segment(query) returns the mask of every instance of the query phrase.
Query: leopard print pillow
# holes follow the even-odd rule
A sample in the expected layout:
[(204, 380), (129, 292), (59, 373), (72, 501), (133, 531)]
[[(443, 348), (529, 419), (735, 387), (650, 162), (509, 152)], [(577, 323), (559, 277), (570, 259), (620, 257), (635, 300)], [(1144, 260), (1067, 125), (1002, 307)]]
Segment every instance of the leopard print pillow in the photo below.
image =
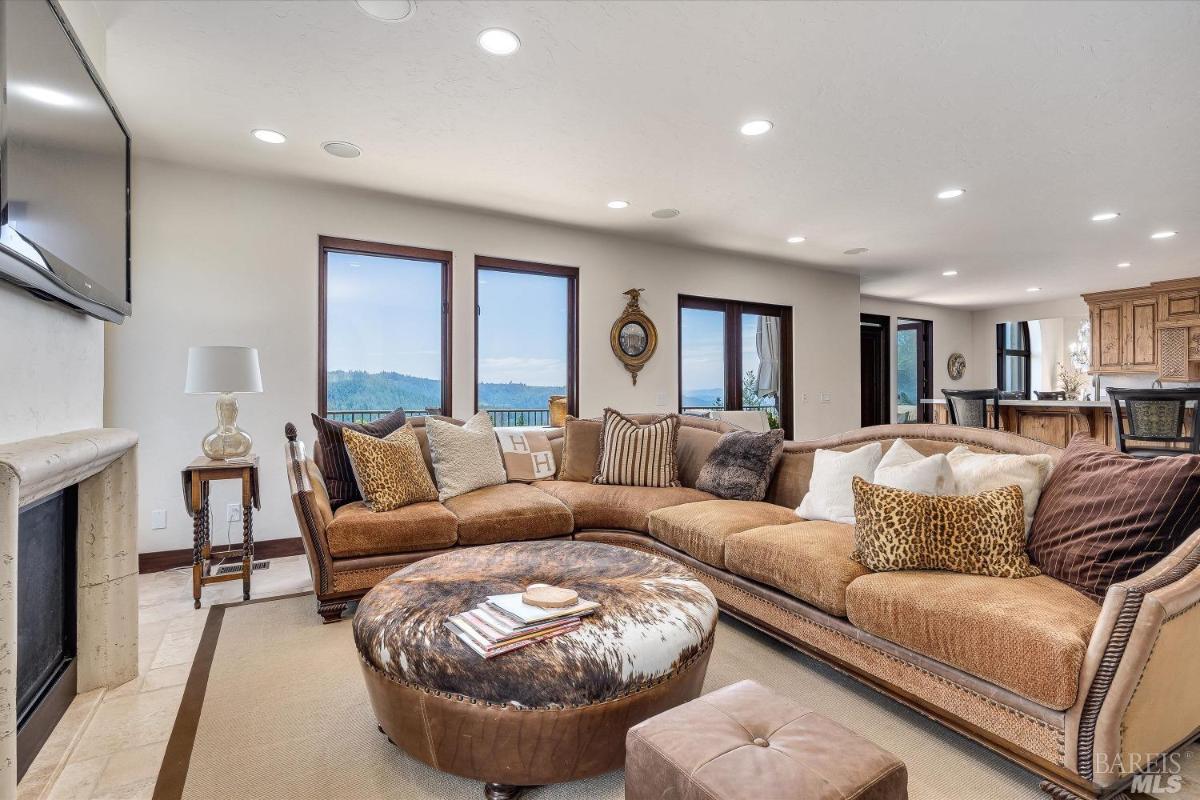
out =
[(346, 428), (343, 432), (344, 443), (352, 465), (354, 476), (367, 508), (375, 512), (390, 511), (413, 503), (438, 500), (438, 493), (423, 459), (419, 442), (411, 424), (407, 424), (381, 439)]
[(856, 476), (853, 480), (856, 522), (854, 559), (873, 571), (940, 569), (962, 573), (1011, 578), (1033, 577), (1041, 571), (1031, 564), (1025, 550), (1024, 504), (1021, 489), (1014, 485), (965, 496), (933, 496), (872, 484)]

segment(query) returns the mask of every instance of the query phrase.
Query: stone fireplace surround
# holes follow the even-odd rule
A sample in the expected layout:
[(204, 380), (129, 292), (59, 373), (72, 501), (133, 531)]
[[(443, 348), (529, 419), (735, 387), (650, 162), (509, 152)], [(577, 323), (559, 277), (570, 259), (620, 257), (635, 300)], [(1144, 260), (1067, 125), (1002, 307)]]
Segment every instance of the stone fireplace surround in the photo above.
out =
[(119, 685), (137, 677), (138, 661), (136, 432), (123, 429), (94, 428), (0, 445), (0, 797), (15, 797), (17, 780), (16, 746), (17, 584), (17, 522), (20, 508), (62, 489), (78, 484), (77, 559), (77, 692)]

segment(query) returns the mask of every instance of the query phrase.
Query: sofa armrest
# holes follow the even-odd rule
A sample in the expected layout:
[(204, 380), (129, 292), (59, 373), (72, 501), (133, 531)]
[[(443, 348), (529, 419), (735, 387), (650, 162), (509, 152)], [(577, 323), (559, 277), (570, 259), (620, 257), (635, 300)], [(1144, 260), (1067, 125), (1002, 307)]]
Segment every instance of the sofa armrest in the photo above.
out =
[(1101, 787), (1108, 786), (1144, 767), (1190, 738), (1200, 726), (1200, 683), (1193, 679), (1200, 650), (1200, 530), (1153, 568), (1134, 579), (1109, 587), (1081, 674), (1079, 698), (1068, 714), (1066, 765)]
[(304, 445), (298, 438), (297, 430), (292, 423), (286, 423), (285, 430), (287, 441), (285, 448), (285, 462), (293, 505), (314, 583), (314, 590), (319, 598), (329, 593), (332, 567), (326, 532), (327, 527), (333, 517), (331, 505), (319, 470), (311, 460), (306, 457)]

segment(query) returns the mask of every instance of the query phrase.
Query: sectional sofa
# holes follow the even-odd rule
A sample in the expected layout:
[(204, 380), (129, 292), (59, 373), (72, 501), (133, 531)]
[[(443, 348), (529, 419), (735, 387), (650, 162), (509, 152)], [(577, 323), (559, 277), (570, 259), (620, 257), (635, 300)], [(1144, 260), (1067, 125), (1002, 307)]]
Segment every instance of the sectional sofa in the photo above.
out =
[[(654, 553), (685, 565), (712, 589), (725, 612), (811, 655), (1044, 777), (1043, 789), (1054, 798), (1105, 799), (1123, 796), (1137, 772), (1200, 734), (1200, 682), (1194, 677), (1200, 651), (1200, 532), (1140, 578), (1111, 587), (1102, 605), (1047, 576), (1015, 580), (942, 572), (871, 573), (852, 559), (853, 526), (800, 519), (793, 512), (806, 492), (816, 448), (850, 450), (869, 442), (904, 439), (923, 453), (945, 452), (962, 443), (976, 452), (1059, 455), (1059, 449), (1005, 432), (934, 425), (901, 425), (866, 428), (823, 440), (787, 443), (765, 502), (723, 501), (692, 487), (707, 455), (728, 424), (684, 417), (677, 443), (682, 488), (637, 488), (555, 480), (488, 487), (453, 499), (374, 514), (357, 502), (332, 511), (317, 464), (307, 458), (294, 426), (287, 425), (287, 468), (295, 510), (310, 564), (319, 613), (330, 622), (377, 582), (405, 564), (454, 548), (517, 540), (561, 537), (608, 543)], [(562, 431), (551, 431), (551, 442), (561, 462)], [(421, 418), (412, 421), (429, 457)]]

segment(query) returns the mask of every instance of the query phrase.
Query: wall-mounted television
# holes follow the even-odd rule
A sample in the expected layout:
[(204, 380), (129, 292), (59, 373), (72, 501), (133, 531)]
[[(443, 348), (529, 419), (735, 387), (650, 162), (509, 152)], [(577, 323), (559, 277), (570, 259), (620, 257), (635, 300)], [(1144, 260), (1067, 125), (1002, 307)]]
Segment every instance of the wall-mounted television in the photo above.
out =
[(130, 135), (61, 9), (54, 0), (26, 0), (22, 2), (0, 2), (0, 81), (4, 90), (0, 113), (0, 276), (44, 299), (58, 301), (95, 317), (120, 323), (131, 313), (130, 268)]

